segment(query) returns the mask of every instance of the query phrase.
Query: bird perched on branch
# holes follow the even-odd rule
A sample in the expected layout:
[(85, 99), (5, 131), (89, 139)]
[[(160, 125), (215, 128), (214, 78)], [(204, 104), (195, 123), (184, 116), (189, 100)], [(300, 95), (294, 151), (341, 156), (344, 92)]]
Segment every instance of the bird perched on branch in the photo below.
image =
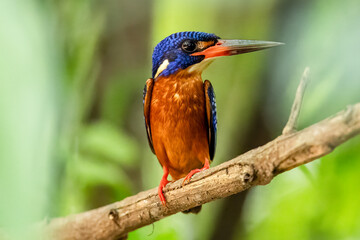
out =
[[(179, 32), (171, 35), (162, 40), (154, 49), (152, 60), (152, 78), (147, 79), (143, 94), (144, 113), (146, 129), (149, 144), (152, 151), (157, 157), (163, 169), (163, 175), (158, 188), (158, 194), (162, 204), (166, 205), (166, 200), (162, 190), (168, 182), (168, 173), (175, 180), (185, 177), (184, 182), (189, 181), (193, 174), (209, 168), (210, 164), (214, 157), (216, 145), (217, 124), (215, 94), (211, 83), (207, 80), (203, 81), (201, 77), (202, 71), (217, 57), (235, 55), (260, 50), (279, 45), (280, 43), (264, 41), (244, 40), (222, 40), (217, 35), (201, 32)], [(190, 212), (200, 212), (201, 206), (190, 210)]]

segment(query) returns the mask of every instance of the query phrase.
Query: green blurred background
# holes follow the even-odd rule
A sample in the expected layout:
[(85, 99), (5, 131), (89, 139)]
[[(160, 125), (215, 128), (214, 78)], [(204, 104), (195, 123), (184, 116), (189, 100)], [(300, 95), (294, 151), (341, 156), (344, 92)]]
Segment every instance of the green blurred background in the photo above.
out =
[[(305, 67), (311, 67), (310, 80), (299, 121), (300, 129), (310, 125), (360, 100), (360, 4), (358, 0), (297, 0), (240, 1), (228, 0), (169, 1), (161, 0), (75, 0), (48, 1), (38, 0), (1, 0), (0, 8), (0, 236), (11, 236), (22, 239), (22, 230), (33, 223), (58, 216), (64, 216), (105, 205), (158, 185), (162, 175), (162, 169), (148, 147), (142, 113), (142, 90), (145, 82), (151, 75), (151, 52), (157, 42), (173, 32), (191, 30), (215, 33), (223, 38), (257, 39), (285, 42), (286, 45), (275, 49), (216, 60), (202, 76), (211, 80), (217, 94), (219, 130), (217, 152), (213, 165), (217, 165), (278, 136), (286, 122), (298, 82)], [(279, 175), (271, 184), (204, 205), (200, 215), (177, 214), (128, 234), (131, 239), (360, 239), (360, 138), (356, 137), (327, 156), (304, 167)]]

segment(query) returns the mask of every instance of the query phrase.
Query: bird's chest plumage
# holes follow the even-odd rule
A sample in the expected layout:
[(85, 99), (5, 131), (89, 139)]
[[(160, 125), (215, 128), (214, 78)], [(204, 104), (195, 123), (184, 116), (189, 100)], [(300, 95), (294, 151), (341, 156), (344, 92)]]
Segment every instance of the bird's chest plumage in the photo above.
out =
[(209, 158), (208, 131), (205, 108), (205, 95), (201, 76), (190, 78), (160, 78), (155, 82), (152, 94), (150, 113), (150, 122), (155, 152), (161, 164), (169, 167), (170, 173), (175, 180), (186, 175), (191, 169), (199, 168), (203, 165), (205, 158)]

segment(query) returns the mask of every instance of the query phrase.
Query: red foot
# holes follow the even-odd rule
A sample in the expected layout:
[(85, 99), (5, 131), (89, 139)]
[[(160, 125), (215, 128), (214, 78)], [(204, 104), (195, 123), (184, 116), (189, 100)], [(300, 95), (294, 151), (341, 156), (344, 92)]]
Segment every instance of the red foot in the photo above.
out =
[(159, 185), (158, 190), (158, 194), (161, 202), (163, 206), (166, 206), (166, 200), (162, 190), (169, 182), (167, 179), (169, 172), (168, 168), (165, 166), (163, 166), (163, 171), (164, 173)]
[(190, 171), (186, 177), (184, 179), (182, 184), (184, 187), (185, 183), (189, 183), (191, 178), (194, 174), (210, 168), (210, 163), (208, 159), (206, 157), (205, 162), (203, 168), (199, 169), (195, 169)]

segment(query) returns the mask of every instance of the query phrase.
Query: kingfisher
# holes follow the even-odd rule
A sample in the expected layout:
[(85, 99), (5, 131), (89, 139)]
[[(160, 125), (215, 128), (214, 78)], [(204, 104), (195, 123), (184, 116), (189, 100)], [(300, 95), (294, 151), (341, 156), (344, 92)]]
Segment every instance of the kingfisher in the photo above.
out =
[[(184, 177), (183, 185), (190, 180), (194, 174), (209, 168), (215, 154), (217, 129), (217, 116), (215, 94), (211, 83), (207, 80), (203, 81), (201, 75), (204, 69), (217, 57), (234, 55), (251, 52), (277, 46), (281, 44), (277, 42), (250, 40), (224, 40), (214, 34), (202, 32), (189, 31), (174, 33), (162, 40), (154, 49), (152, 57), (152, 76), (146, 82), (143, 94), (144, 117), (148, 142), (152, 151), (156, 156), (163, 169), (163, 175), (158, 188), (158, 195), (162, 204), (166, 206), (166, 199), (162, 189), (169, 183), (168, 178), (169, 173), (174, 181)], [(201, 206), (190, 212), (200, 212)]]

